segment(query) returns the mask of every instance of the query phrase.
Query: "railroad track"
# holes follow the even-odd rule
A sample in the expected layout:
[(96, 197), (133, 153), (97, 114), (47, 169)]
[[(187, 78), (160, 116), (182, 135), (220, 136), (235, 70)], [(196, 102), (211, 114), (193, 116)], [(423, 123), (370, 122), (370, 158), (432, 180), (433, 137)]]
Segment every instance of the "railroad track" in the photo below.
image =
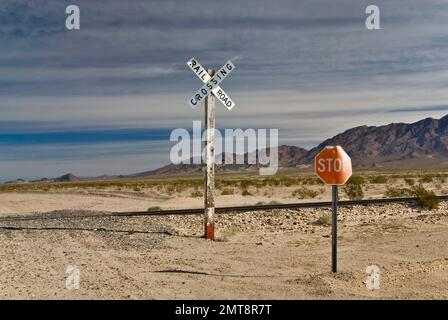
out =
[[(102, 214), (74, 215), (66, 216), (45, 216), (42, 214), (26, 214), (23, 216), (12, 216), (0, 218), (0, 222), (7, 221), (19, 221), (42, 220), (69, 219), (92, 218), (115, 217), (151, 216), (182, 215), (196, 215), (203, 214), (204, 209), (200, 208), (196, 208), (192, 209), (161, 210), (153, 211), (114, 212)], [(290, 209), (313, 208), (320, 208), (331, 207), (331, 201), (326, 202), (313, 202), (299, 203), (277, 204), (243, 206), (223, 207), (219, 207), (215, 209), (215, 213), (230, 213), (250, 211), (262, 211), (278, 209)], [(393, 203), (411, 203), (416, 201), (416, 197), (402, 197), (400, 198), (388, 198), (376, 199), (354, 200), (344, 200), (338, 202), (339, 206), (368, 205), (377, 205)], [(448, 196), (438, 196), (440, 201), (448, 201)]]

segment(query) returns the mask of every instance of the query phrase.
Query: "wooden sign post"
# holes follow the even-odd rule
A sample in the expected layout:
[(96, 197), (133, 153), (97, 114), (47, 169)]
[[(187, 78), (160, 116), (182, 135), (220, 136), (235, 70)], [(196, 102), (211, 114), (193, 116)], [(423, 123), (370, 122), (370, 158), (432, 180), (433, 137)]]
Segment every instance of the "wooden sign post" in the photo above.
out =
[(216, 98), (230, 110), (236, 105), (218, 84), (226, 78), (235, 67), (231, 61), (228, 61), (223, 67), (216, 71), (212, 69), (205, 70), (196, 59), (192, 58), (186, 63), (194, 73), (201, 79), (204, 84), (189, 100), (189, 104), (192, 108), (196, 108), (203, 99), (205, 106), (205, 118), (206, 128), (205, 151), (204, 194), (204, 229), (205, 239), (210, 240), (214, 240), (215, 229), (214, 226), (215, 200), (215, 194), (214, 189), (215, 183), (215, 104)]
[(351, 159), (340, 146), (327, 146), (315, 156), (315, 174), (326, 184), (332, 186), (332, 272), (337, 272), (337, 220), (338, 198), (338, 186), (345, 184), (352, 174), (352, 170)]
[[(215, 173), (215, 120), (215, 96), (211, 93), (206, 97), (205, 104), (205, 112), (206, 134), (205, 146), (206, 166), (204, 181), (204, 217), (205, 239), (210, 240), (214, 240), (214, 219), (215, 205), (214, 192), (215, 187), (214, 183)], [(208, 69), (208, 74), (212, 77), (216, 71), (212, 69)]]

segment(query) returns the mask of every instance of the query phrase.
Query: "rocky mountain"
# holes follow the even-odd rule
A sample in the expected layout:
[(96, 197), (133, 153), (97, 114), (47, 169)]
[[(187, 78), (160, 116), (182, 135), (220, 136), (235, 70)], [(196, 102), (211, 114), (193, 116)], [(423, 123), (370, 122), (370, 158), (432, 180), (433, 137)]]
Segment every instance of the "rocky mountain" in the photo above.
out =
[(70, 173), (69, 173), (54, 179), (57, 182), (70, 182), (79, 181), (80, 179), (74, 175)]
[(30, 181), (33, 182), (42, 182), (40, 183), (49, 182), (72, 182), (79, 181), (82, 179), (70, 173), (68, 173), (66, 174), (56, 178), (43, 178), (39, 180)]
[[(335, 145), (341, 145), (352, 159), (354, 168), (415, 169), (427, 169), (448, 168), (448, 114), (440, 119), (427, 118), (414, 123), (393, 123), (381, 126), (360, 126), (348, 130), (324, 141), (316, 147), (309, 150), (295, 146), (289, 146), (283, 145), (278, 147), (278, 158), (279, 168), (311, 168), (315, 155), (326, 146)], [(49, 179), (45, 178), (34, 182), (69, 182), (83, 180), (98, 180), (128, 178), (140, 178), (158, 175), (181, 175), (196, 174), (202, 171), (202, 166), (198, 164), (170, 164), (158, 169), (129, 175), (113, 176), (104, 176), (93, 178), (79, 178), (71, 174), (67, 174), (56, 178)], [(260, 165), (247, 163), (248, 153), (241, 155), (222, 154), (217, 156), (223, 159), (244, 157), (244, 164), (224, 164), (215, 166), (217, 172), (235, 171), (240, 172), (258, 169)], [(26, 180), (19, 179), (8, 183), (28, 183)]]
[(353, 164), (360, 167), (376, 166), (385, 167), (389, 166), (394, 167), (401, 165), (412, 167), (423, 167), (434, 166), (439, 167), (448, 164), (448, 115), (440, 119), (427, 118), (411, 124), (401, 123), (394, 123), (382, 126), (362, 126), (353, 128), (326, 140), (316, 147), (310, 150), (305, 158), (300, 160), (301, 163), (310, 163), (316, 154), (324, 147), (330, 145), (340, 145), (351, 156)]
[[(221, 164), (216, 164), (216, 172), (226, 172), (252, 170), (259, 168), (257, 151), (251, 153), (245, 153), (244, 155), (228, 154), (221, 154), (216, 156), (216, 162)], [(139, 173), (131, 176), (133, 177), (140, 178), (148, 176), (159, 175), (194, 174), (202, 171), (202, 164), (170, 164), (155, 170)], [(279, 167), (296, 167), (298, 159), (303, 159), (309, 152), (305, 149), (300, 147), (283, 145), (278, 147), (278, 161)], [(248, 157), (253, 155), (257, 161), (257, 164), (249, 164)], [(229, 159), (233, 159), (232, 164), (227, 164)], [(238, 159), (241, 164), (237, 164), (237, 159)], [(193, 163), (192, 158), (189, 163)], [(267, 150), (269, 156), (269, 149), (268, 151)]]
[[(427, 118), (414, 123), (396, 123), (380, 126), (360, 126), (348, 130), (324, 141), (309, 151), (300, 147), (283, 145), (278, 148), (280, 168), (311, 167), (316, 154), (326, 146), (339, 145), (350, 155), (354, 167), (363, 168), (403, 168), (416, 169), (439, 168), (448, 167), (448, 114), (440, 119)], [(201, 165), (181, 164), (181, 165), (169, 165), (156, 170), (144, 173), (146, 175), (180, 173), (191, 173), (201, 171)], [(258, 168), (258, 165), (225, 165), (217, 166), (217, 171), (234, 171)], [(243, 156), (247, 159), (247, 153)]]

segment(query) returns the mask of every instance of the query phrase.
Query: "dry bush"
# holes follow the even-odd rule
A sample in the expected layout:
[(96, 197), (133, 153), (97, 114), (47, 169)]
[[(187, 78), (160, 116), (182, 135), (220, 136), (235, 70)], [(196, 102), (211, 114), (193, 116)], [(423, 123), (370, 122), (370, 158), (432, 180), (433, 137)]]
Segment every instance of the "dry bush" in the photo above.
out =
[(305, 187), (300, 187), (302, 188), (297, 189), (292, 192), (292, 197), (300, 199), (313, 198), (317, 197), (319, 195), (319, 191), (313, 190), (309, 188)]
[(426, 174), (424, 175), (422, 175), (419, 180), (420, 183), (430, 183), (434, 180), (433, 179), (432, 175)]
[(232, 195), (234, 194), (234, 190), (230, 188), (226, 188), (222, 190), (221, 195)]
[(415, 184), (415, 179), (411, 178), (404, 178), (404, 182), (409, 186), (414, 186)]
[(314, 225), (327, 226), (331, 226), (332, 224), (332, 214), (328, 212), (325, 212), (321, 213), (317, 220), (313, 223)]
[(388, 182), (390, 178), (384, 175), (377, 175), (379, 176), (372, 177), (369, 179), (370, 183), (375, 184), (384, 184)]
[(433, 209), (437, 209), (439, 205), (440, 201), (433, 191), (426, 190), (423, 186), (419, 185), (412, 188), (412, 192), (416, 199), (417, 204), (423, 209), (431, 210)]
[(278, 205), (282, 204), (281, 202), (273, 200), (274, 201), (266, 202), (268, 203), (261, 201), (256, 203), (255, 205)]
[(411, 189), (405, 188), (388, 187), (385, 193), (385, 196), (388, 197), (394, 198), (411, 196), (412, 194), (412, 193)]
[(358, 176), (352, 176), (343, 187), (343, 190), (348, 198), (352, 200), (359, 200), (363, 198), (364, 196), (363, 187), (364, 183), (364, 179), (362, 177)]
[(446, 183), (446, 177), (441, 175), (442, 176), (440, 176), (437, 178), (439, 182), (443, 184), (444, 183)]
[(199, 198), (204, 196), (203, 193), (204, 192), (198, 191), (192, 191), (191, 193), (191, 197), (195, 198)]

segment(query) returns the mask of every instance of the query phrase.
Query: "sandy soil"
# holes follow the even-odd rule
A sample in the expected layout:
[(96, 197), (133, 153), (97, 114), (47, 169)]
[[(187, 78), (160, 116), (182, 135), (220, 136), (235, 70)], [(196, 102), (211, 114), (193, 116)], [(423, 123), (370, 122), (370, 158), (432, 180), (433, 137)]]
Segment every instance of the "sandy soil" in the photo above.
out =
[[(46, 220), (16, 221), (0, 218), (0, 298), (51, 299), (61, 298), (66, 299), (258, 299), (368, 299), (372, 298), (403, 299), (448, 299), (448, 204), (444, 203), (436, 211), (423, 211), (403, 205), (396, 205), (342, 208), (340, 216), (339, 251), (339, 273), (330, 273), (330, 227), (314, 224), (328, 209), (281, 210), (217, 215), (217, 234), (219, 241), (205, 241), (202, 237), (202, 221), (200, 216), (139, 217), (119, 218), (104, 217), (86, 218), (75, 217), (81, 212), (64, 211), (41, 215)], [(65, 270), (69, 264), (77, 266), (81, 271), (80, 290), (67, 290)], [(367, 290), (365, 283), (367, 276), (366, 267), (373, 264), (380, 268), (380, 290)]]
[[(110, 192), (100, 192), (80, 194), (72, 193), (65, 193), (10, 192), (6, 193), (0, 193), (0, 216), (19, 213), (48, 212), (58, 210), (87, 210), (104, 212), (144, 211), (151, 207), (158, 206), (163, 209), (173, 209), (196, 208), (203, 207), (203, 198), (195, 198), (183, 196), (163, 197), (156, 197), (149, 195), (140, 196), (138, 195), (127, 195)], [(250, 205), (259, 202), (268, 202), (274, 199), (261, 196), (228, 195), (216, 197), (216, 206), (231, 206)], [(298, 202), (298, 199), (288, 198), (290, 199), (279, 197), (275, 199), (281, 199), (283, 203), (294, 202)], [(318, 201), (324, 197), (320, 198), (302, 200), (302, 202), (311, 201)]]
[[(104, 212), (129, 211), (145, 211), (152, 207), (158, 207), (166, 209), (203, 208), (203, 197), (191, 197), (191, 190), (186, 190), (172, 195), (168, 195), (160, 191), (152, 190), (145, 190), (141, 192), (125, 191), (118, 191), (113, 189), (93, 190), (74, 188), (69, 190), (40, 192), (32, 191), (10, 192), (0, 192), (0, 215), (35, 213), (36, 212), (48, 212), (56, 210), (84, 210)], [(322, 201), (331, 201), (331, 188), (326, 186), (308, 186), (314, 190), (319, 190), (319, 194), (314, 198), (299, 199), (291, 196), (292, 192), (301, 186), (267, 188), (258, 192), (252, 189), (253, 195), (249, 196), (242, 196), (239, 189), (235, 190), (235, 194), (229, 195), (221, 195), (219, 189), (216, 193), (216, 203), (218, 207), (230, 206), (251, 205), (261, 202), (268, 203), (272, 201), (287, 203)], [(368, 185), (365, 189), (365, 198), (383, 198), (387, 185)], [(432, 183), (424, 186), (429, 190), (434, 190), (439, 193)], [(403, 183), (392, 185), (398, 187), (407, 187)], [(345, 194), (341, 190), (340, 199), (346, 199)]]

